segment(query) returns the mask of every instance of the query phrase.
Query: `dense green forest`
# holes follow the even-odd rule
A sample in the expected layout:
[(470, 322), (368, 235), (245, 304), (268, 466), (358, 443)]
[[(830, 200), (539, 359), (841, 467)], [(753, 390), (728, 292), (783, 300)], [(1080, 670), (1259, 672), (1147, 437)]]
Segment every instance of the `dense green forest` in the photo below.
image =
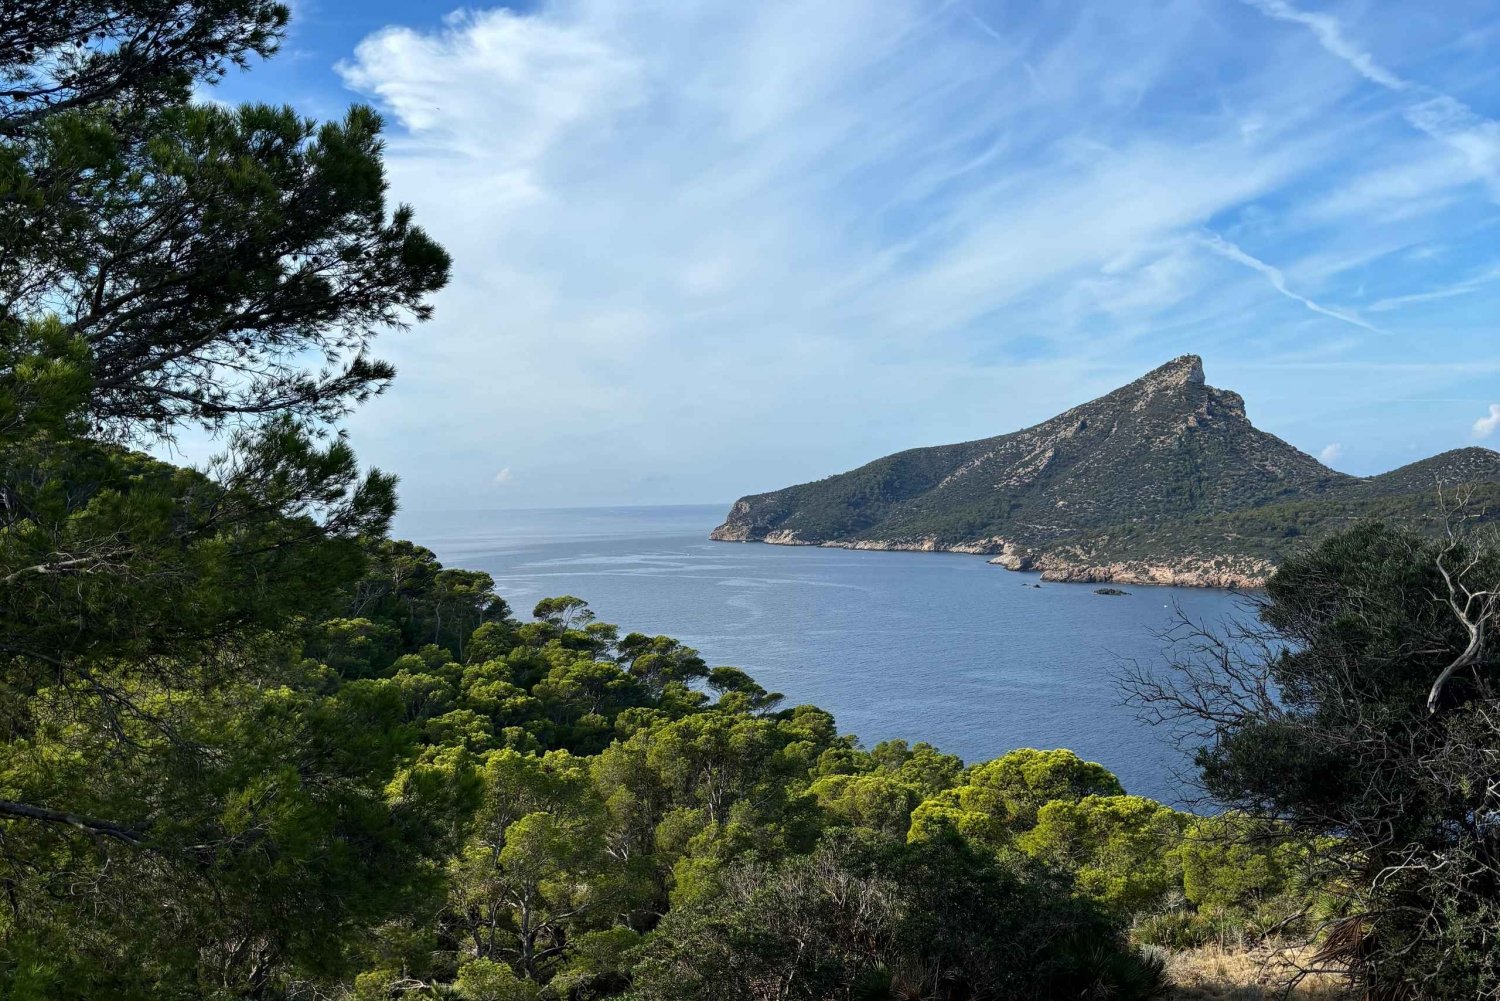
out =
[[(395, 375), (367, 352), (376, 332), (424, 320), (450, 262), (404, 207), (387, 205), (379, 116), (362, 107), (322, 125), (282, 108), (192, 103), (192, 87), (275, 51), (288, 11), (266, 0), (18, 0), (0, 31), (0, 781), (0, 996), (18, 999), (948, 999), (1142, 999), (1167, 995), (1170, 952), (1208, 941), (1311, 941), (1307, 962), (1381, 998), (1475, 998), (1500, 990), (1500, 841), (1495, 632), (1500, 549), (1459, 535), (1433, 541), (1370, 523), (1298, 553), (1270, 581), (1255, 630), (1224, 638), (1186, 624), (1170, 660), (1120, 679), (1141, 713), (1187, 742), (1209, 802), (1191, 814), (1128, 793), (1106, 769), (1063, 750), (1022, 749), (972, 765), (923, 743), (863, 746), (818, 707), (796, 706), (668, 637), (623, 633), (565, 595), (516, 616), (483, 573), (442, 567), (426, 549), (389, 538), (395, 478), (361, 468), (337, 421)], [(147, 454), (191, 427), (218, 432), (223, 457), (201, 469), (180, 468)]]

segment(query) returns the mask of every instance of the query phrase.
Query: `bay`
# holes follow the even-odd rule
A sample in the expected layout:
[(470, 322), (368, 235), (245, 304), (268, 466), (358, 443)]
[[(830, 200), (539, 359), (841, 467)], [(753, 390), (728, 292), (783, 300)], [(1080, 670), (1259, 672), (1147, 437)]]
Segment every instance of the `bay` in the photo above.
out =
[(1162, 663), (1166, 648), (1160, 633), (1172, 624), (1176, 608), (1198, 621), (1225, 622), (1246, 615), (1243, 599), (1221, 591), (1125, 585), (1126, 596), (1097, 596), (1094, 585), (1041, 582), (1037, 574), (1013, 573), (964, 554), (882, 552), (710, 542), (707, 537), (727, 505), (402, 514), (396, 532), (432, 549), (446, 565), (486, 571), (521, 617), (541, 598), (569, 593), (587, 600), (600, 619), (630, 631), (670, 635), (698, 649), (710, 665), (739, 666), (792, 704), (815, 704), (835, 714), (842, 732), (857, 733), (867, 747), (886, 739), (924, 740), (975, 763), (1020, 747), (1066, 747), (1113, 770), (1130, 791), (1175, 803), (1188, 791), (1177, 777), (1188, 764), (1162, 733), (1142, 724), (1123, 702), (1115, 682), (1126, 662)]

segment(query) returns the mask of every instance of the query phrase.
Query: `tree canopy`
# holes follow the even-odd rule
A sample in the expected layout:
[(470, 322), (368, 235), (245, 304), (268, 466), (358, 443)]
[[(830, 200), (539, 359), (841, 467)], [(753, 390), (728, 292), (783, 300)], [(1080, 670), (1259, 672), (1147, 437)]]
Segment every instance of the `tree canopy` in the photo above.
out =
[[(1259, 613), (1265, 629), (1233, 638), (1190, 629), (1194, 655), (1181, 658), (1172, 671), (1141, 674), (1132, 680), (1135, 697), (1149, 714), (1204, 742), (1197, 755), (1203, 786), (1217, 801), (1261, 822), (1263, 834), (1318, 863), (1324, 883), (1338, 888), (1338, 916), (1323, 942), (1320, 960), (1350, 970), (1361, 987), (1380, 997), (1488, 997), (1500, 982), (1500, 955), (1493, 943), (1500, 922), (1500, 825), (1493, 796), (1500, 705), (1494, 695), (1497, 597), (1500, 593), (1500, 548), (1487, 538), (1457, 534), (1436, 541), (1376, 523), (1333, 537), (1287, 561), (1270, 583)], [(1205, 902), (1251, 893), (1290, 857), (1284, 852), (1244, 870), (1241, 880), (1217, 890), (1202, 887), (1193, 855), (1187, 872), (1194, 895)]]
[[(337, 422), (394, 375), (369, 353), (375, 335), (427, 319), (450, 260), (386, 192), (379, 116), (364, 107), (322, 124), (283, 108), (195, 103), (192, 88), (276, 52), (289, 13), (268, 0), (16, 0), (0, 20), (0, 759), (0, 994), (19, 999), (258, 999), (584, 1001), (601, 998), (1148, 1000), (1169, 990), (1160, 958), (1139, 945), (1201, 940), (1206, 927), (1315, 929), (1314, 910), (1337, 913), (1322, 951), (1380, 997), (1477, 997), (1500, 982), (1493, 747), (1497, 549), (1453, 538), (1436, 544), (1376, 526), (1336, 538), (1288, 563), (1268, 589), (1259, 644), (1205, 642), (1172, 680), (1138, 677), (1137, 695), (1161, 717), (1197, 723), (1204, 786), (1232, 812), (1198, 817), (1128, 793), (1105, 767), (1062, 749), (1021, 749), (972, 766), (925, 743), (861, 744), (818, 707), (791, 704), (736, 667), (713, 665), (675, 638), (620, 631), (573, 594), (545, 598), (520, 620), (483, 572), (443, 566), (430, 550), (388, 537), (396, 480), (361, 466)], [(189, 426), (219, 434), (223, 455), (195, 469), (149, 455)]]

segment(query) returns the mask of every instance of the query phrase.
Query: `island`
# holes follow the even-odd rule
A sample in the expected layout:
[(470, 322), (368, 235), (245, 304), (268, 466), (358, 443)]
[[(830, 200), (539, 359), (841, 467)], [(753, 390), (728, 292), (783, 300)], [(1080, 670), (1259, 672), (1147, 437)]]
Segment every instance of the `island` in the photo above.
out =
[(1463, 498), (1466, 518), (1494, 521), (1500, 511), (1500, 453), (1481, 447), (1458, 448), (1371, 478), (1342, 474), (1250, 422), (1241, 395), (1207, 385), (1201, 357), (1185, 354), (1112, 392), (1024, 430), (965, 443), (909, 449), (825, 479), (741, 498), (710, 536), (714, 541), (983, 554), (1005, 569), (1040, 571), (1043, 580), (1243, 588), (1259, 588), (1291, 548), (1362, 521), (1379, 518), (1426, 532), (1442, 531), (1447, 516), (1438, 497)]

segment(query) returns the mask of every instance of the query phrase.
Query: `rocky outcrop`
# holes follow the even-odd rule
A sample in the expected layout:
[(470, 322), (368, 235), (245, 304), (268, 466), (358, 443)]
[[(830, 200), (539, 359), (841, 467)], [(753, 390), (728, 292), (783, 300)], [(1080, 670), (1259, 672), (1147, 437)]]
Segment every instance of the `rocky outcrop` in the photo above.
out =
[(1487, 449), (1459, 449), (1378, 477), (1358, 478), (1339, 473), (1251, 423), (1241, 395), (1207, 385), (1201, 359), (1187, 354), (1112, 392), (1022, 431), (966, 443), (908, 450), (825, 479), (739, 499), (710, 537), (716, 540), (879, 550), (960, 552), (987, 555), (994, 564), (1012, 570), (1040, 570), (1044, 579), (1243, 588), (1259, 586), (1291, 545), (1366, 515), (1423, 523), (1432, 518), (1435, 483), (1488, 484), (1500, 513), (1500, 455)]
[(754, 525), (751, 519), (751, 508), (748, 499), (742, 499), (733, 505), (725, 522), (710, 532), (710, 540), (730, 542), (767, 541), (763, 535), (757, 538)]
[(1227, 556), (1200, 557), (1182, 556), (1157, 560), (1130, 560), (1102, 563), (1073, 562), (1065, 558), (1052, 557), (1041, 560), (1042, 579), (1048, 581), (1088, 583), (1123, 583), (1145, 585), (1251, 590), (1263, 587), (1275, 567), (1271, 561)]
[(998, 555), (987, 562), (1011, 570), (1039, 570), (1043, 581), (1089, 583), (1125, 583), (1149, 585), (1247, 589), (1261, 588), (1275, 567), (1269, 560), (1230, 556), (1180, 556), (1149, 560), (1128, 560), (1096, 562), (1058, 554), (1041, 554), (1020, 562)]

